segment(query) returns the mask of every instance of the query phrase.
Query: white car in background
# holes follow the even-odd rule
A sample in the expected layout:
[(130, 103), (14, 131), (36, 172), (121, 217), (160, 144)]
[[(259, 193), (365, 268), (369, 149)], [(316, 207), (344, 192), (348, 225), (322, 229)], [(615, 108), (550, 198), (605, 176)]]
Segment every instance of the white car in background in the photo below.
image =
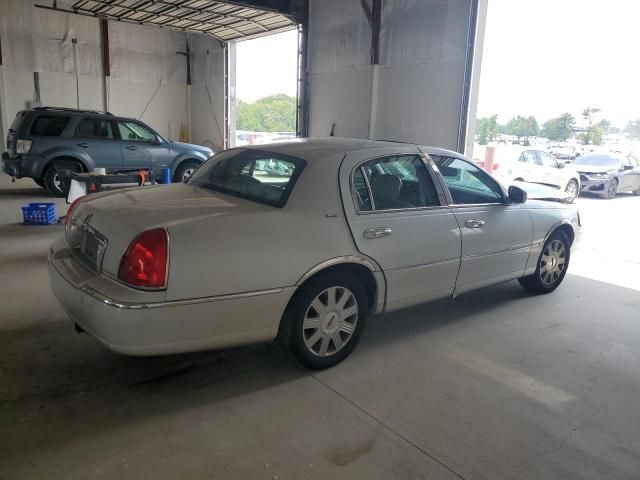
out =
[(565, 163), (557, 160), (554, 156), (547, 152), (532, 148), (515, 146), (517, 147), (496, 147), (493, 170), (493, 175), (508, 186), (517, 181), (542, 184), (557, 188), (566, 192), (572, 197), (570, 201), (574, 200), (580, 192), (580, 177), (574, 170), (565, 168)]

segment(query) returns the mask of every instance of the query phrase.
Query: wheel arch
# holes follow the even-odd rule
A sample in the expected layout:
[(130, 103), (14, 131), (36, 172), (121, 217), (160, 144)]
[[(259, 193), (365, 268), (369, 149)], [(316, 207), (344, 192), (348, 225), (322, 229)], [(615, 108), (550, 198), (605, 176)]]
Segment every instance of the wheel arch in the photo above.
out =
[(362, 284), (366, 294), (369, 311), (376, 313), (381, 312), (386, 292), (386, 283), (381, 270), (377, 268), (374, 262), (366, 258), (355, 256), (343, 256), (326, 260), (316, 265), (299, 278), (295, 285), (297, 287), (286, 306), (284, 313), (280, 322), (277, 337), (282, 339), (287, 335), (282, 335), (289, 330), (290, 317), (288, 314), (290, 305), (295, 301), (303, 285), (319, 276), (332, 273), (347, 273), (356, 277)]
[(567, 220), (565, 220), (560, 222), (553, 226), (547, 234), (544, 240), (543, 245), (554, 232), (560, 231), (564, 233), (568, 238), (571, 246), (575, 239), (575, 231), (573, 225)]
[(70, 155), (60, 155), (50, 159), (44, 164), (40, 173), (40, 178), (43, 178), (46, 173), (48, 169), (52, 167), (53, 163), (58, 162), (73, 162), (79, 164), (84, 172), (88, 172), (89, 168), (84, 160), (80, 158)]

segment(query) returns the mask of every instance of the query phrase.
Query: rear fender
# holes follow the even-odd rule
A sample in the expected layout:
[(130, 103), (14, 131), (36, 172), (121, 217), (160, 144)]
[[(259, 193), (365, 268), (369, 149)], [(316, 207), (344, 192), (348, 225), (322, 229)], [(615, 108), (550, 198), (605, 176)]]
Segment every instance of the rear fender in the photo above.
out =
[(54, 161), (74, 161), (81, 164), (85, 171), (93, 171), (95, 164), (91, 158), (86, 152), (66, 147), (54, 147), (45, 151), (40, 155), (40, 159), (37, 165), (35, 165), (33, 171), (38, 178), (42, 176), (46, 167)]

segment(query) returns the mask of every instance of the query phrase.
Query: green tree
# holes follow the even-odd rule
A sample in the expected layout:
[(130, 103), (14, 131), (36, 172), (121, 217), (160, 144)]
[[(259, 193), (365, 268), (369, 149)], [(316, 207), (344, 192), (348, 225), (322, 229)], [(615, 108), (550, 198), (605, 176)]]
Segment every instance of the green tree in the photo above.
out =
[(524, 138), (524, 144), (529, 145), (529, 137), (538, 135), (539, 131), (539, 126), (537, 120), (532, 116), (526, 117), (518, 115), (510, 120), (507, 124), (505, 129), (507, 134), (513, 135), (517, 137), (519, 143), (521, 138)]
[(237, 114), (236, 125), (237, 129), (242, 130), (269, 132), (291, 132), (295, 131), (296, 98), (283, 94), (279, 94), (261, 98), (254, 102), (250, 103), (239, 100), (237, 107)]
[(624, 130), (625, 134), (629, 137), (635, 139), (640, 139), (640, 119), (633, 121), (629, 121), (627, 125)]
[(564, 113), (559, 117), (553, 118), (544, 123), (541, 134), (544, 137), (550, 140), (557, 141), (566, 141), (570, 136), (575, 126), (575, 119), (570, 113)]
[(482, 118), (477, 120), (477, 131), (478, 143), (481, 145), (485, 145), (490, 142), (494, 140), (497, 136), (499, 132), (499, 126), (497, 122), (497, 114), (491, 115), (493, 116)]
[[(587, 132), (580, 136), (584, 144), (589, 144), (593, 142), (592, 134), (593, 122), (596, 114), (602, 111), (596, 107), (588, 107), (583, 110), (582, 115), (583, 119), (587, 122)], [(602, 140), (602, 130), (600, 127), (600, 143)]]

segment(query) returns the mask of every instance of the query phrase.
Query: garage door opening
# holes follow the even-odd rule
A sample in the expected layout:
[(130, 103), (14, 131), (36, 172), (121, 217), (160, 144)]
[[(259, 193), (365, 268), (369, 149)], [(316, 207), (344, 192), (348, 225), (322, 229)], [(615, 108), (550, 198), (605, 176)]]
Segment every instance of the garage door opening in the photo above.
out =
[(233, 58), (235, 49), (235, 92), (233, 86), (233, 74), (230, 91), (230, 146), (238, 146), (252, 144), (263, 144), (284, 139), (296, 137), (296, 119), (298, 68), (298, 30), (291, 30), (254, 39), (236, 42), (232, 45), (231, 52), (230, 68), (233, 72)]
[(571, 260), (570, 274), (629, 288), (640, 290), (638, 271), (640, 253), (636, 246), (639, 231), (637, 225), (628, 221), (640, 204), (640, 99), (637, 93), (636, 24), (640, 14), (640, 3), (623, 0), (613, 0), (606, 5), (578, 0), (513, 2), (508, 0), (492, 0), (488, 8), (473, 151), (468, 153), (506, 186), (513, 184), (526, 188), (537, 188), (537, 184), (547, 185), (550, 198), (557, 198), (570, 192), (576, 195), (574, 203), (588, 232)]

